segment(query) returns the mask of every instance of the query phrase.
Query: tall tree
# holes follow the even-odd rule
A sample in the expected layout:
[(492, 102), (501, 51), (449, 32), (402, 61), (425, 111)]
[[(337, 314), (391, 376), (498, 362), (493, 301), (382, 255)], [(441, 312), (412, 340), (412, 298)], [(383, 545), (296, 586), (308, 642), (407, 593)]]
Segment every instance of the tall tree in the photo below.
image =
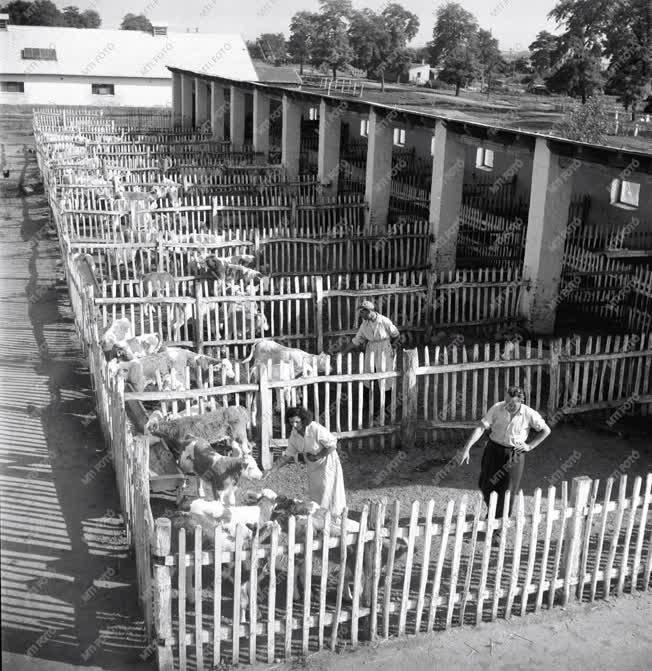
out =
[(606, 24), (606, 36), (604, 53), (611, 60), (607, 70), (608, 84), (617, 91), (626, 109), (631, 106), (633, 121), (635, 117), (637, 105), (652, 93), (652, 3), (648, 0), (624, 0), (619, 3), (615, 3)]
[(353, 56), (348, 34), (348, 29), (353, 10), (351, 0), (320, 0), (320, 9), (318, 25), (318, 32), (314, 44), (314, 52), (315, 60), (321, 65), (326, 65), (331, 69), (334, 79), (337, 75), (337, 70), (342, 69), (351, 64)]
[(257, 38), (256, 42), (263, 59), (267, 62), (275, 65), (279, 65), (287, 62), (287, 44), (283, 33), (263, 33)]
[[(431, 65), (436, 65), (444, 62), (447, 57), (461, 48), (465, 48), (477, 31), (478, 25), (474, 15), (466, 10), (459, 3), (449, 2), (437, 9), (437, 16), (435, 25), (433, 29), (433, 39), (430, 45)], [(460, 56), (458, 52), (454, 60)]]
[(535, 40), (529, 45), (530, 57), (530, 61), (537, 77), (543, 78), (551, 68), (553, 56), (557, 49), (557, 44), (558, 38), (550, 32), (544, 31), (540, 31), (537, 35)]
[(449, 51), (444, 61), (442, 69), (438, 76), (441, 81), (456, 85), (455, 95), (458, 96), (461, 87), (465, 86), (477, 76), (478, 72), (478, 64), (475, 50), (471, 42), (465, 46), (460, 46), (453, 50)]
[(474, 44), (478, 67), (482, 81), (481, 88), (483, 91), (485, 86), (490, 87), (492, 79), (497, 72), (501, 65), (503, 60), (499, 47), (498, 40), (492, 36), (491, 31), (480, 29), (477, 33)]
[(319, 18), (317, 14), (305, 11), (299, 11), (292, 17), (290, 25), (290, 35), (287, 46), (288, 50), (290, 56), (299, 62), (300, 70), (300, 74), (303, 74), (303, 68), (305, 63), (309, 63), (312, 59), (314, 42), (317, 35), (318, 25)]
[(133, 30), (147, 32), (152, 32), (152, 25), (148, 18), (144, 14), (136, 15), (132, 13), (128, 13), (123, 18), (120, 27), (123, 30)]
[(549, 14), (549, 18), (556, 20), (558, 26), (563, 26), (564, 32), (560, 35), (554, 57), (553, 71), (547, 79), (548, 86), (555, 90), (567, 90), (572, 95), (581, 97), (583, 103), (602, 85), (601, 66), (602, 47), (606, 22), (611, 12), (612, 0), (560, 0)]
[(368, 8), (352, 13), (349, 29), (349, 39), (354, 54), (352, 63), (357, 67), (366, 70), (368, 76), (376, 77), (381, 80), (381, 90), (384, 91), (386, 72), (393, 72), (398, 79), (407, 68), (413, 56), (406, 46), (408, 41), (416, 35), (419, 25), (418, 17), (405, 9), (397, 3), (391, 3), (379, 14)]

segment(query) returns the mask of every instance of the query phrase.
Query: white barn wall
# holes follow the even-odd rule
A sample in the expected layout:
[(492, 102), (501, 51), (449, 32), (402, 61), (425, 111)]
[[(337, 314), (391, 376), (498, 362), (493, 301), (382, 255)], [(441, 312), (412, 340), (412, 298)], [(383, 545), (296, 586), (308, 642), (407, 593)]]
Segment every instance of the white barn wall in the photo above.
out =
[[(0, 104), (49, 104), (95, 106), (172, 107), (172, 79), (97, 77), (62, 75), (63, 76), (37, 75), (20, 76), (16, 75), (2, 75), (2, 81), (24, 81), (24, 93), (16, 93), (0, 92)], [(92, 94), (92, 84), (113, 84), (115, 88), (115, 96)]]

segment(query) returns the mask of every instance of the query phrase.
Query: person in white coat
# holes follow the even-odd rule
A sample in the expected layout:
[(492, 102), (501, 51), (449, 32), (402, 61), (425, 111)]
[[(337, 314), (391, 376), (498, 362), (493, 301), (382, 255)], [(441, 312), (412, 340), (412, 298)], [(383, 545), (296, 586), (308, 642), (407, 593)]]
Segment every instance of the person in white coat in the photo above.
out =
[(337, 451), (337, 438), (323, 426), (313, 420), (312, 413), (301, 406), (287, 409), (286, 417), (292, 429), (285, 453), (263, 477), (266, 477), (293, 461), (298, 462), (298, 454), (304, 455), (307, 469), (309, 497), (322, 508), (330, 511), (333, 517), (339, 517), (346, 507), (346, 498), (342, 466)]
[[(345, 354), (357, 348), (364, 347), (364, 373), (371, 373), (381, 371), (381, 361), (383, 354), (385, 357), (385, 371), (394, 371), (396, 364), (396, 351), (400, 338), (400, 334), (397, 328), (389, 318), (378, 313), (373, 302), (369, 301), (363, 301), (359, 309), (362, 318), (362, 322), (350, 345), (346, 347), (343, 353)], [(386, 391), (392, 390), (396, 381), (392, 378), (386, 381)], [(365, 386), (370, 387), (369, 383), (365, 381)]]

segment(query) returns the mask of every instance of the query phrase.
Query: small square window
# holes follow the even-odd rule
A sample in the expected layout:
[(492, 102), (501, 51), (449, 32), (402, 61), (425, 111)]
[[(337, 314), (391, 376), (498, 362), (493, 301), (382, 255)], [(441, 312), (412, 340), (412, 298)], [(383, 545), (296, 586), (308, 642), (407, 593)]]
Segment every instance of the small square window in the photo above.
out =
[(24, 93), (24, 82), (12, 81), (4, 81), (0, 83), (0, 92), (20, 93)]
[(368, 137), (369, 131), (369, 122), (367, 119), (363, 119), (360, 123), (360, 135), (363, 137)]
[(613, 179), (611, 186), (611, 204), (628, 209), (633, 209), (637, 208), (639, 204), (640, 188), (640, 184), (635, 182), (628, 181), (620, 179)]
[(92, 84), (92, 94), (97, 95), (115, 95), (115, 88), (113, 84)]
[(319, 119), (319, 108), (317, 107), (311, 107), (309, 110), (309, 120), (314, 121), (315, 121)]
[(393, 141), (394, 145), (402, 147), (405, 146), (406, 133), (405, 129), (395, 128), (393, 135)]
[(492, 171), (494, 164), (494, 154), (493, 150), (486, 149), (479, 146), (476, 153), (476, 168), (487, 171)]

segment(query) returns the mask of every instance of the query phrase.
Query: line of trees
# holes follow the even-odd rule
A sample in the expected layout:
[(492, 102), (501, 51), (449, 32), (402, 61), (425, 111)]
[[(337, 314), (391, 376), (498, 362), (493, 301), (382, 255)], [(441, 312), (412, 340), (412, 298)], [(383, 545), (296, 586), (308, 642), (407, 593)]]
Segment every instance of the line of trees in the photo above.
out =
[(16, 25), (50, 26), (95, 29), (101, 26), (102, 21), (98, 12), (93, 9), (81, 11), (77, 6), (67, 6), (60, 10), (51, 0), (37, 0), (30, 2), (23, 0), (14, 0), (1, 8), (0, 12), (9, 14), (9, 23)]
[(293, 16), (290, 23), (290, 35), (287, 41), (283, 33), (263, 33), (253, 42), (247, 42), (252, 57), (266, 60), (275, 64), (282, 64), (291, 60), (299, 64), (301, 75), (305, 65), (328, 68), (336, 78), (337, 71), (352, 67), (365, 71), (370, 76), (379, 78), (384, 88), (385, 76), (393, 75), (398, 78), (407, 71), (408, 64), (416, 57), (415, 50), (407, 48), (407, 43), (417, 35), (419, 27), (419, 18), (398, 3), (386, 3), (379, 13), (370, 9), (354, 10), (351, 0), (319, 0), (320, 8), (318, 12), (299, 11)]

